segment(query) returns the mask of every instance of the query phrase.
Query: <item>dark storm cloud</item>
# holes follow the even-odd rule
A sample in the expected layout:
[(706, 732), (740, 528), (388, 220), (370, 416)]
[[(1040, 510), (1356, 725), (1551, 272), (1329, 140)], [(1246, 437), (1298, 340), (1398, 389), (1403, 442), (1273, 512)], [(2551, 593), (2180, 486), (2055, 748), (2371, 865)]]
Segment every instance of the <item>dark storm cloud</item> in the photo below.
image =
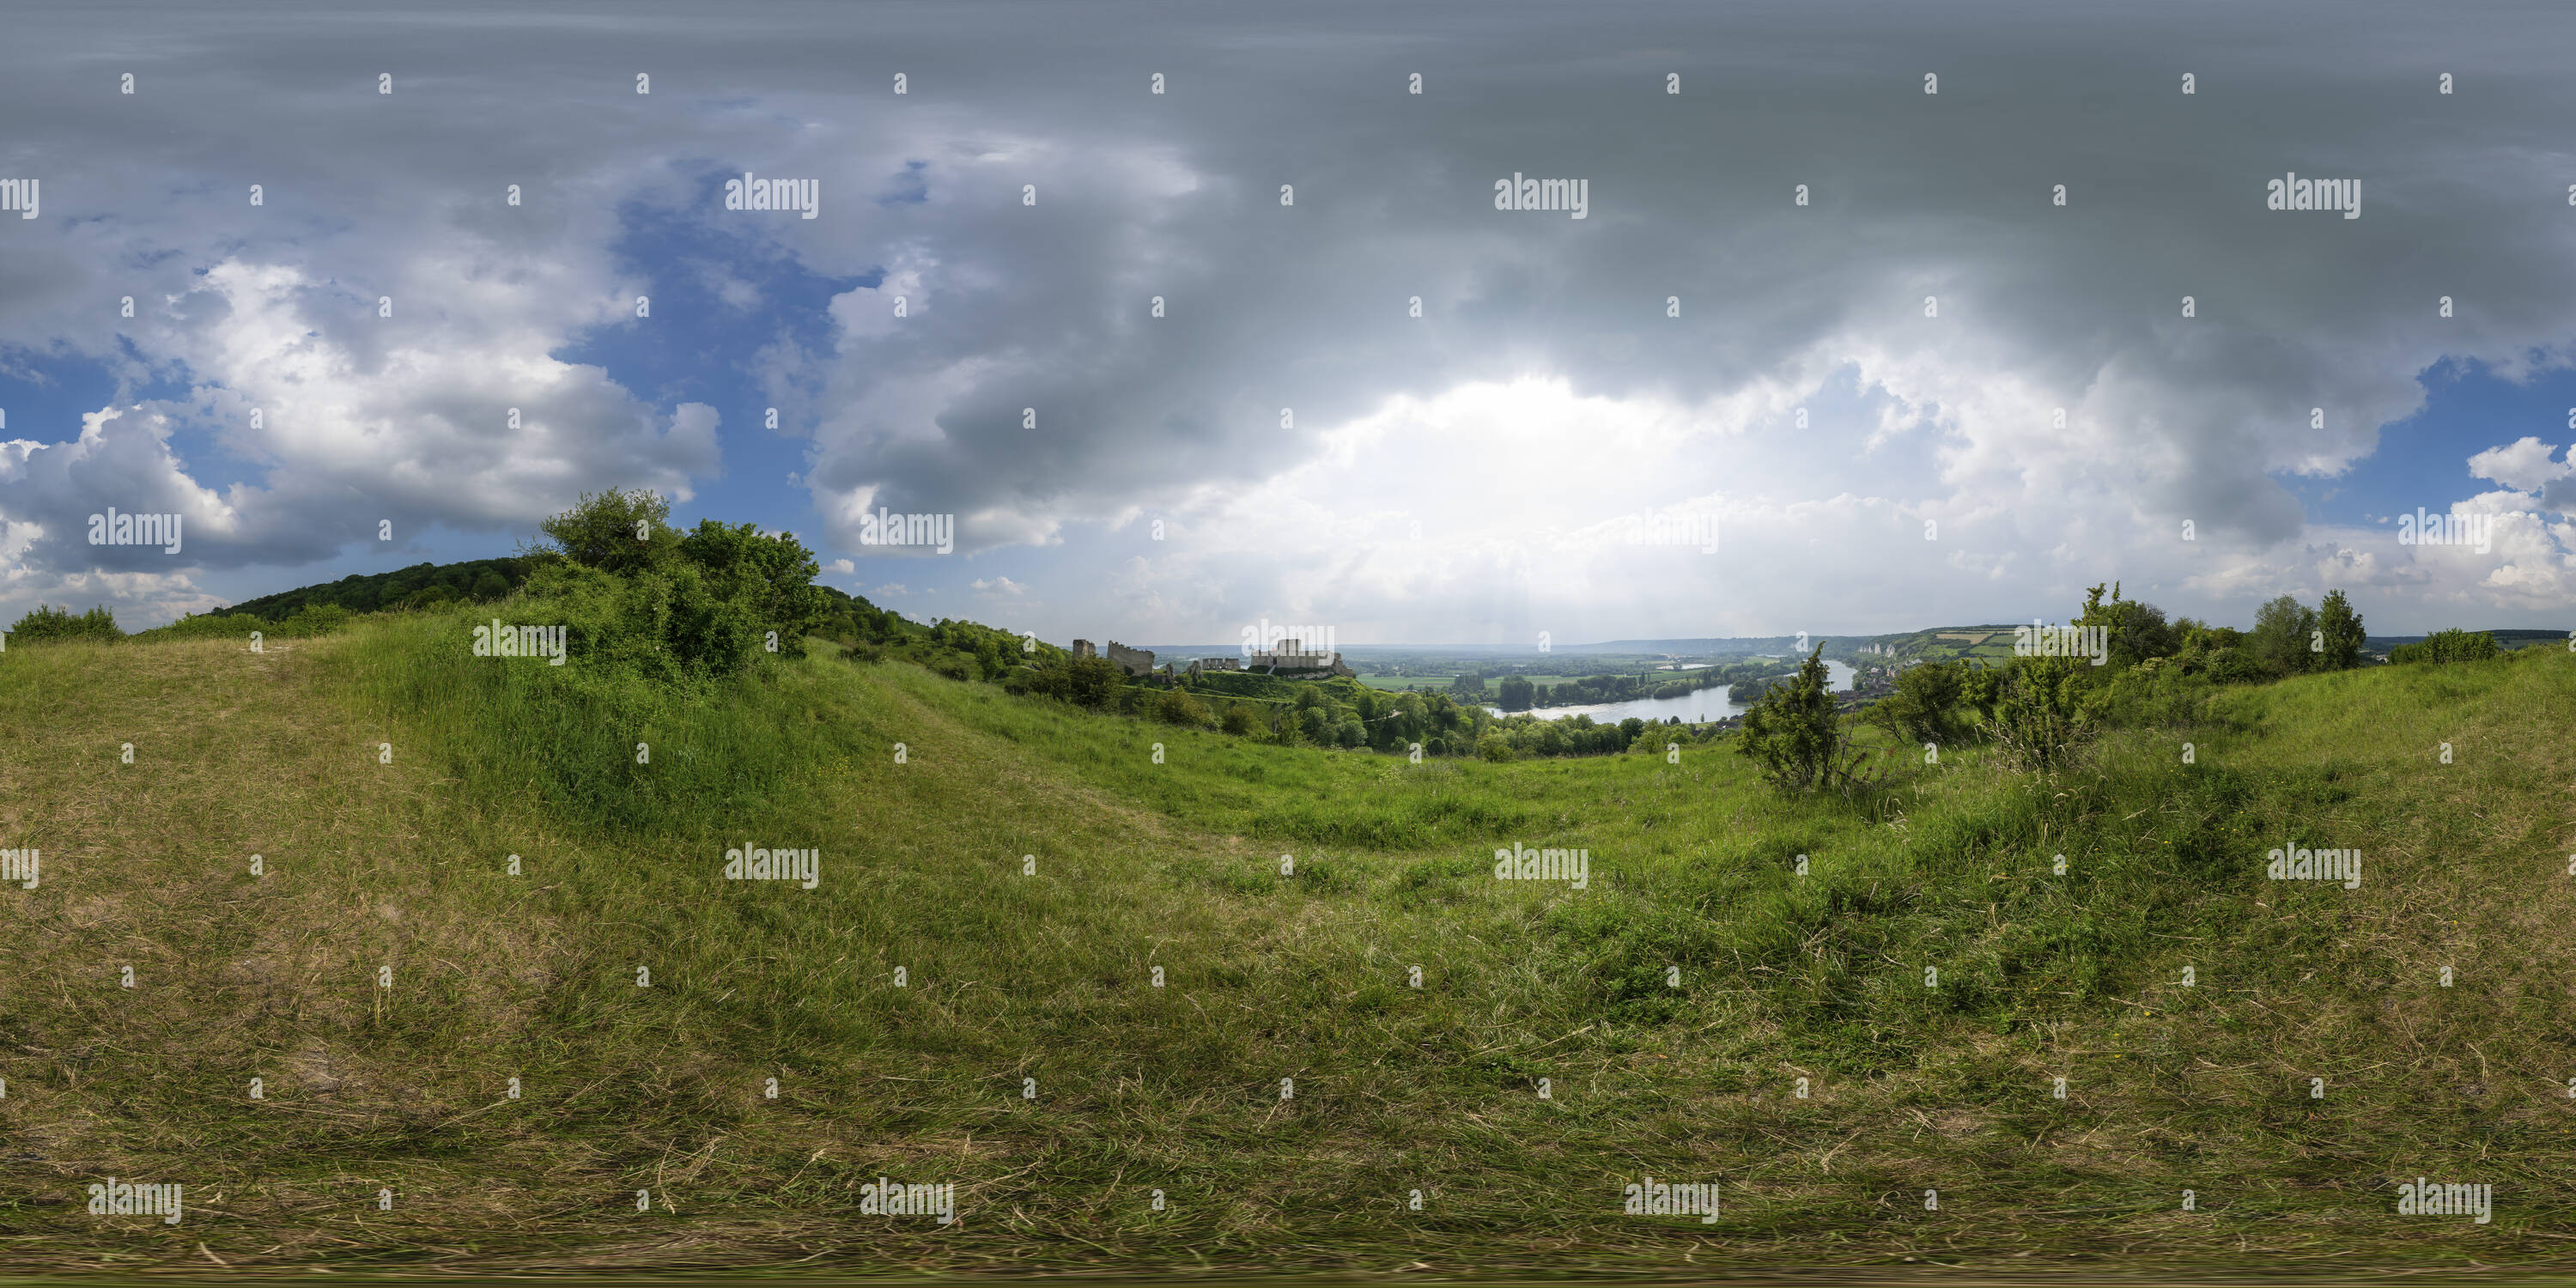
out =
[[(678, 429), (596, 371), (546, 359), (670, 273), (708, 274), (707, 264), (625, 265), (612, 254), (624, 202), (711, 220), (709, 176), (742, 171), (821, 180), (821, 218), (749, 224), (827, 276), (887, 275), (836, 304), (837, 347), (772, 351), (773, 398), (815, 433), (807, 482), (845, 549), (861, 503), (958, 512), (967, 548), (1031, 541), (1197, 488), (1249, 486), (1312, 456), (1318, 429), (1469, 382), (1559, 372), (1582, 394), (1695, 401), (1852, 367), (1944, 436), (1940, 484), (1985, 504), (2078, 493), (2106, 498), (2159, 531), (2177, 516), (2259, 545), (2296, 536), (2302, 515), (2270, 473), (2342, 468), (2419, 401), (2411, 374), (2447, 354), (2518, 366), (2556, 360), (2571, 326), (2566, 82), (2554, 62), (2576, 21), (2548, 10), (2321, 5), (2073, 11), (2063, 6), (1351, 5), (1268, 9), (948, 4), (474, 7), (343, 12), (319, 6), (16, 9), (0, 90), (0, 172), (46, 179), (47, 216), (0, 228), (0, 338), (14, 367), (71, 352), (199, 384), (152, 434), (142, 414), (109, 420), (86, 483), (68, 462), (0, 464), (0, 515), (48, 534), (21, 557), (42, 568), (90, 566), (69, 526), (121, 487), (207, 506), (201, 558), (223, 564), (312, 558), (379, 513), (411, 525), (522, 526), (605, 476), (674, 489), (719, 467), (705, 409)], [(2362, 217), (2265, 211), (2263, 182), (2286, 172), (2360, 180)], [(1588, 216), (1494, 210), (1493, 182), (1514, 174), (1586, 181)], [(157, 435), (203, 433), (248, 472), (194, 478)], [(252, 434), (239, 419), (249, 401), (303, 397), (301, 420)], [(542, 429), (503, 435), (491, 413), (507, 404)], [(367, 305), (390, 293), (400, 325), (381, 326)]]

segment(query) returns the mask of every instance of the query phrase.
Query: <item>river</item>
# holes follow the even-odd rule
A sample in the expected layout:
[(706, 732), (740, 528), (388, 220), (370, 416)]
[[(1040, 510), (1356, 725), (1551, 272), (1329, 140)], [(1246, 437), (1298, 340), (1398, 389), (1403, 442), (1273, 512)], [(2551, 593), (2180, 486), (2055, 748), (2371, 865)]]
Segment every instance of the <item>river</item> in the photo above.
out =
[[(1596, 723), (1615, 724), (1631, 716), (1659, 724), (1676, 717), (1686, 723), (1704, 723), (1743, 713), (1744, 708), (1731, 706), (1727, 702), (1730, 686), (1714, 686), (1676, 698), (1660, 699), (1652, 698), (1602, 704), (1537, 708), (1529, 713), (1545, 719), (1556, 719), (1579, 714), (1590, 716)], [(1850, 689), (1855, 673), (1853, 668), (1841, 662), (1826, 660), (1830, 688), (1837, 693)], [(1496, 714), (1504, 714), (1499, 708), (1487, 707)]]

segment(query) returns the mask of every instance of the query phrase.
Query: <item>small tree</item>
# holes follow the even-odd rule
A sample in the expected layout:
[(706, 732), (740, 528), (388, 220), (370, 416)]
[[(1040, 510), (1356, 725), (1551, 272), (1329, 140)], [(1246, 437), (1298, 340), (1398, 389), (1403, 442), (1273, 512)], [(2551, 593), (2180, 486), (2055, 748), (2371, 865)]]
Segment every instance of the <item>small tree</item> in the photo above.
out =
[(2021, 657), (2001, 673), (1991, 727), (2005, 757), (2018, 768), (2046, 771), (2068, 762), (2091, 731), (2091, 721), (2084, 713), (2085, 663), (2066, 657)]
[(2180, 643), (2176, 628), (2168, 622), (2162, 609), (2148, 603), (2122, 599), (2118, 582), (2109, 584), (2110, 599), (2103, 599), (2105, 586), (2098, 584), (2090, 588), (2086, 605), (2073, 624), (2085, 627), (2100, 627), (2106, 631), (2106, 665), (2114, 672), (2148, 659), (2169, 656), (2176, 652)]
[(1964, 740), (1969, 729), (1956, 710), (1966, 697), (1968, 669), (1961, 662), (1926, 663), (1906, 670), (1897, 677), (1893, 693), (1870, 709), (1871, 718), (1900, 742), (1911, 744), (1929, 742), (1947, 746)]
[(2318, 613), (2288, 595), (2282, 595), (2258, 608), (2254, 629), (2248, 637), (2247, 644), (2256, 661), (2275, 676), (2297, 674), (2312, 669), (2318, 655), (2311, 653), (2311, 635), (2319, 629)]
[(1828, 789), (1840, 791), (1847, 799), (1876, 781), (1859, 770), (1866, 756), (1852, 745), (1850, 731), (1835, 710), (1819, 645), (1795, 675), (1773, 685), (1760, 702), (1745, 714), (1738, 751), (1756, 761), (1762, 779), (1786, 793)]
[(646, 489), (612, 489), (600, 494), (582, 493), (575, 506), (542, 522), (541, 529), (549, 540), (538, 547), (538, 553), (557, 555), (579, 564), (621, 574), (664, 564), (676, 550), (681, 538), (668, 524), (669, 500)]
[(2321, 648), (2317, 650), (2318, 669), (2333, 670), (2350, 669), (2359, 665), (2360, 653), (2366, 641), (2362, 617), (2353, 610), (2343, 591), (2336, 589), (2328, 592), (2321, 604), (2316, 628), (2321, 635)]

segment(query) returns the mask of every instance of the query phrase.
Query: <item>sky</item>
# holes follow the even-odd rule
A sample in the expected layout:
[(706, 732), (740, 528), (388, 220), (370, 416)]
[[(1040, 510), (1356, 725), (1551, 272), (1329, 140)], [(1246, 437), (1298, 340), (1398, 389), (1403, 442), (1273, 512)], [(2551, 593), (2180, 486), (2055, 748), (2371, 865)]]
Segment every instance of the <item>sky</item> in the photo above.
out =
[[(34, 181), (35, 210), (0, 209), (0, 623), (42, 603), (110, 606), (129, 629), (352, 573), (513, 553), (584, 492), (642, 486), (671, 497), (674, 515), (795, 532), (835, 586), (923, 620), (964, 617), (1053, 639), (1230, 641), (1279, 625), (1358, 646), (1862, 633), (2069, 615), (2104, 580), (2173, 612), (2243, 626), (2265, 598), (2345, 589), (2373, 633), (2576, 625), (2576, 151), (2575, 8), (2534, 4), (1292, 4), (277, 4), (13, 4), (0, 57), (0, 181)], [(90, 542), (108, 513), (180, 516), (180, 548)], [(1575, 181), (1583, 210), (1498, 209), (1497, 181)], [(727, 208), (727, 179), (795, 180), (814, 211)], [(2269, 181), (2336, 179), (2358, 211), (2269, 208)], [(877, 513), (945, 518), (947, 549), (880, 542)]]

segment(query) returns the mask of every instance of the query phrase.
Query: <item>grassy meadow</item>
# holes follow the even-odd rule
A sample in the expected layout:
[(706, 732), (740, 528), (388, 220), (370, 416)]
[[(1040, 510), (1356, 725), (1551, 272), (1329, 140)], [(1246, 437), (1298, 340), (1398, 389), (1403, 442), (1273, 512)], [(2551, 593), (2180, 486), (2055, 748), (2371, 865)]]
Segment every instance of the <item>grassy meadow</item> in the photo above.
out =
[[(378, 616), (327, 639), (15, 647), (1, 657), (0, 846), (42, 850), (38, 889), (0, 888), (10, 951), (0, 1004), (0, 1271), (763, 1269), (842, 1272), (1257, 1271), (1706, 1275), (1729, 1267), (2555, 1269), (2576, 1263), (2576, 655), (2340, 672), (2225, 692), (2203, 725), (2115, 732), (2054, 778), (2006, 770), (1979, 749), (1887, 749), (1891, 786), (1862, 802), (1778, 797), (1727, 746), (1495, 764), (1277, 746), (1065, 707), (823, 645), (692, 698), (467, 651), (465, 609)], [(2494, 1221), (2396, 1215), (2396, 1184), (2419, 1176), (2494, 1185)], [(88, 1214), (84, 1186), (108, 1178), (185, 1183), (183, 1222)], [(2264, 851), (2288, 843), (2363, 851), (2360, 886), (2265, 880)], [(1625, 1215), (1621, 1186), (1643, 1179), (1721, 1185), (1718, 1219)], [(859, 1215), (862, 1184), (953, 1182), (957, 1220)], [(726, 849), (817, 848), (819, 884), (723, 880)], [(1584, 849), (1589, 886), (1494, 879), (1494, 849)]]

